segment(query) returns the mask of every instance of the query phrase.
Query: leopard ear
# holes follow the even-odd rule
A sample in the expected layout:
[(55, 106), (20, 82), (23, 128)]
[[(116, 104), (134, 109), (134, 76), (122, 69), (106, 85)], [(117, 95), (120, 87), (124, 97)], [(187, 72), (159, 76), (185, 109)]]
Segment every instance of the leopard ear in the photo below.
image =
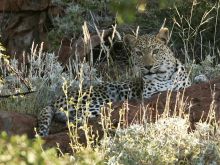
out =
[(167, 44), (169, 40), (169, 29), (167, 28), (161, 28), (159, 32), (156, 36), (157, 40), (158, 40), (164, 43), (165, 44)]
[(126, 45), (132, 47), (136, 45), (137, 39), (134, 35), (132, 35), (128, 34), (124, 36), (123, 40)]

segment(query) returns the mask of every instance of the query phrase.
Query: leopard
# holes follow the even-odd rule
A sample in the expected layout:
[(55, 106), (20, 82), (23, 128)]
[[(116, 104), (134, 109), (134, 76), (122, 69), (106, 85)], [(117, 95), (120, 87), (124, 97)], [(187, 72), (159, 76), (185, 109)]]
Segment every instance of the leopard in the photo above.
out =
[[(129, 35), (129, 34), (125, 36), (124, 41), (130, 47), (130, 51), (132, 55), (134, 67), (138, 68), (142, 76), (143, 84), (143, 93), (142, 91), (143, 98), (148, 98), (155, 94), (163, 91), (172, 90), (177, 90), (188, 87), (192, 84), (189, 77), (189, 73), (185, 67), (180, 60), (176, 58), (172, 50), (168, 47), (169, 37), (169, 29), (163, 26), (159, 31), (159, 33), (155, 35), (145, 35), (139, 36)], [(138, 69), (133, 69), (136, 70)]]
[(188, 87), (191, 83), (188, 72), (183, 64), (175, 57), (173, 52), (168, 45), (169, 37), (169, 29), (163, 26), (156, 35), (146, 34), (138, 36), (130, 34), (126, 34), (123, 38), (123, 42), (128, 49), (132, 60), (133, 70), (138, 70), (142, 74), (134, 79), (121, 82), (119, 81), (105, 82), (78, 90), (68, 91), (67, 93), (60, 96), (49, 105), (43, 108), (38, 115), (38, 125), (37, 132), (39, 136), (47, 136), (49, 133), (52, 120), (57, 120), (63, 122), (81, 123), (85, 116), (91, 118), (99, 116), (102, 108), (107, 104), (128, 99), (149, 99), (152, 95), (169, 90), (177, 90)]

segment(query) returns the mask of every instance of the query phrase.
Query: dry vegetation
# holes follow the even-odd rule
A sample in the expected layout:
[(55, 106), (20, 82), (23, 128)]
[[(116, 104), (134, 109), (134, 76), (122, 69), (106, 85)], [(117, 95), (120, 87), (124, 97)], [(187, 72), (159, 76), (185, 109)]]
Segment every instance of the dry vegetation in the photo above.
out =
[[(164, 117), (160, 119), (155, 123), (145, 123), (138, 125), (133, 125), (125, 129), (117, 128), (114, 135), (108, 136), (108, 128), (104, 128), (106, 134), (99, 144), (94, 146), (88, 139), (89, 146), (85, 147), (76, 142), (76, 135), (72, 129), (73, 125), (69, 124), (70, 135), (74, 144), (72, 148), (75, 154), (71, 155), (60, 153), (61, 157), (57, 157), (55, 149), (43, 151), (41, 147), (42, 143), (38, 138), (32, 142), (24, 137), (8, 137), (3, 133), (0, 140), (0, 164), (14, 164), (18, 162), (25, 164), (126, 164), (214, 164), (220, 164), (220, 133), (218, 127), (215, 133), (213, 126), (209, 124), (199, 123), (195, 132), (187, 134), (188, 116), (181, 118), (174, 116), (172, 117)], [(103, 72), (98, 70), (92, 65), (87, 63), (81, 63), (76, 59), (72, 59), (65, 68), (58, 62), (54, 53), (42, 52), (41, 46), (33, 45), (31, 53), (28, 57), (29, 64), (28, 68), (24, 63), (20, 68), (16, 59), (7, 60), (3, 53), (0, 54), (3, 59), (0, 64), (2, 76), (0, 83), (0, 94), (5, 95), (28, 91), (30, 89), (35, 92), (31, 94), (16, 96), (8, 98), (1, 98), (0, 103), (0, 109), (8, 111), (16, 111), (35, 115), (57, 95), (68, 90), (77, 90), (81, 86), (87, 86), (100, 83), (104, 79), (112, 79), (105, 76), (109, 73), (99, 75)], [(203, 10), (202, 16), (196, 25), (193, 19), (198, 12), (196, 7), (195, 0), (193, 2), (188, 15), (183, 15), (178, 7), (174, 8), (176, 16), (171, 24), (169, 19), (168, 24), (171, 28), (171, 32), (170, 45), (175, 52), (184, 55), (182, 59), (191, 71), (191, 76), (192, 80), (197, 76), (202, 74), (206, 75), (209, 79), (219, 76), (220, 65), (218, 64), (219, 54), (218, 46), (219, 42), (218, 30), (219, 24), (219, 16), (218, 14), (220, 2), (211, 3), (213, 6), (207, 10)], [(80, 12), (69, 4), (67, 9), (71, 15), (61, 19), (56, 18), (54, 30), (58, 31), (57, 35), (63, 35), (63, 31), (70, 26), (68, 21), (74, 12)], [(213, 41), (204, 40), (206, 36), (205, 31), (209, 31), (209, 26), (213, 26), (214, 31), (210, 37)], [(122, 79), (134, 76), (129, 70), (123, 76), (113, 75), (114, 79)], [(101, 51), (110, 53), (112, 48), (104, 42)], [(118, 43), (119, 38), (115, 33), (116, 38), (110, 41)], [(198, 51), (200, 56), (199, 62), (195, 63)], [(114, 65), (114, 61), (110, 61), (109, 66)], [(179, 43), (176, 36), (180, 36), (181, 40)], [(78, 18), (73, 18), (76, 22), (80, 22)], [(52, 36), (57, 31), (50, 31)], [(81, 128), (87, 130), (86, 124)], [(102, 1), (100, 8), (105, 7)], [(119, 25), (119, 31), (124, 28)], [(63, 0), (56, 3), (65, 3)], [(14, 71), (9, 69), (8, 66), (12, 67)], [(209, 23), (214, 20), (214, 25)], [(84, 34), (87, 32), (84, 27)], [(71, 30), (66, 32), (73, 33)], [(55, 44), (58, 41), (53, 40)], [(181, 49), (178, 46), (182, 44)], [(61, 27), (58, 26), (63, 22)], [(26, 83), (20, 78), (22, 77)], [(77, 29), (74, 33), (79, 31)]]

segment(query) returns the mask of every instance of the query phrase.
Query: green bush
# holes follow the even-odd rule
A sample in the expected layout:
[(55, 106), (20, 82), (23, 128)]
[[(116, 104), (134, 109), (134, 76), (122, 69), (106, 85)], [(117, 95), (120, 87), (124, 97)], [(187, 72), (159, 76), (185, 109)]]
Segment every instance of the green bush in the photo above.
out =
[(61, 158), (57, 157), (57, 153), (55, 149), (44, 150), (43, 152), (42, 148), (42, 144), (43, 144), (41, 139), (30, 140), (25, 136), (15, 136), (9, 137), (3, 132), (0, 137), (0, 164), (8, 164), (12, 165), (21, 164), (25, 165), (28, 164), (58, 164), (56, 165), (63, 164), (72, 164), (73, 160), (71, 160), (71, 157), (66, 155), (61, 157)]
[(37, 138), (33, 140), (27, 139), (26, 135), (20, 136), (14, 136), (8, 137), (6, 133), (4, 131), (0, 136), (0, 163), (1, 165), (5, 164), (15, 165), (19, 164), (24, 165), (32, 165), (30, 164), (43, 165), (45, 164), (50, 165), (66, 165), (70, 164), (70, 165), (74, 164), (83, 165), (89, 165), (93, 164), (100, 165), (104, 164), (103, 156), (102, 154), (88, 148), (85, 148), (71, 156), (72, 155), (64, 154), (60, 154), (63, 156), (58, 157), (57, 154), (57, 150), (54, 148), (49, 149), (45, 150), (42, 149), (43, 141), (39, 138)]

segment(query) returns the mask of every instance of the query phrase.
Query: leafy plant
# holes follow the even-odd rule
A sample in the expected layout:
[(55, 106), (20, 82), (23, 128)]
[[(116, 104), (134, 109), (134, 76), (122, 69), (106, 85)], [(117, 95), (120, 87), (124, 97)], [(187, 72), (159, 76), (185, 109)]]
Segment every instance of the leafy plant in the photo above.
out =
[(56, 165), (63, 164), (71, 164), (73, 161), (70, 156), (66, 155), (62, 156), (62, 158), (59, 158), (56, 156), (57, 154), (55, 149), (44, 150), (43, 152), (42, 148), (42, 144), (43, 144), (42, 140), (38, 138), (33, 141), (34, 140), (30, 140), (25, 136), (16, 136), (8, 137), (6, 133), (4, 131), (0, 136), (0, 143), (1, 147), (0, 148), (0, 164), (13, 164), (11, 165), (20, 164), (58, 164)]

